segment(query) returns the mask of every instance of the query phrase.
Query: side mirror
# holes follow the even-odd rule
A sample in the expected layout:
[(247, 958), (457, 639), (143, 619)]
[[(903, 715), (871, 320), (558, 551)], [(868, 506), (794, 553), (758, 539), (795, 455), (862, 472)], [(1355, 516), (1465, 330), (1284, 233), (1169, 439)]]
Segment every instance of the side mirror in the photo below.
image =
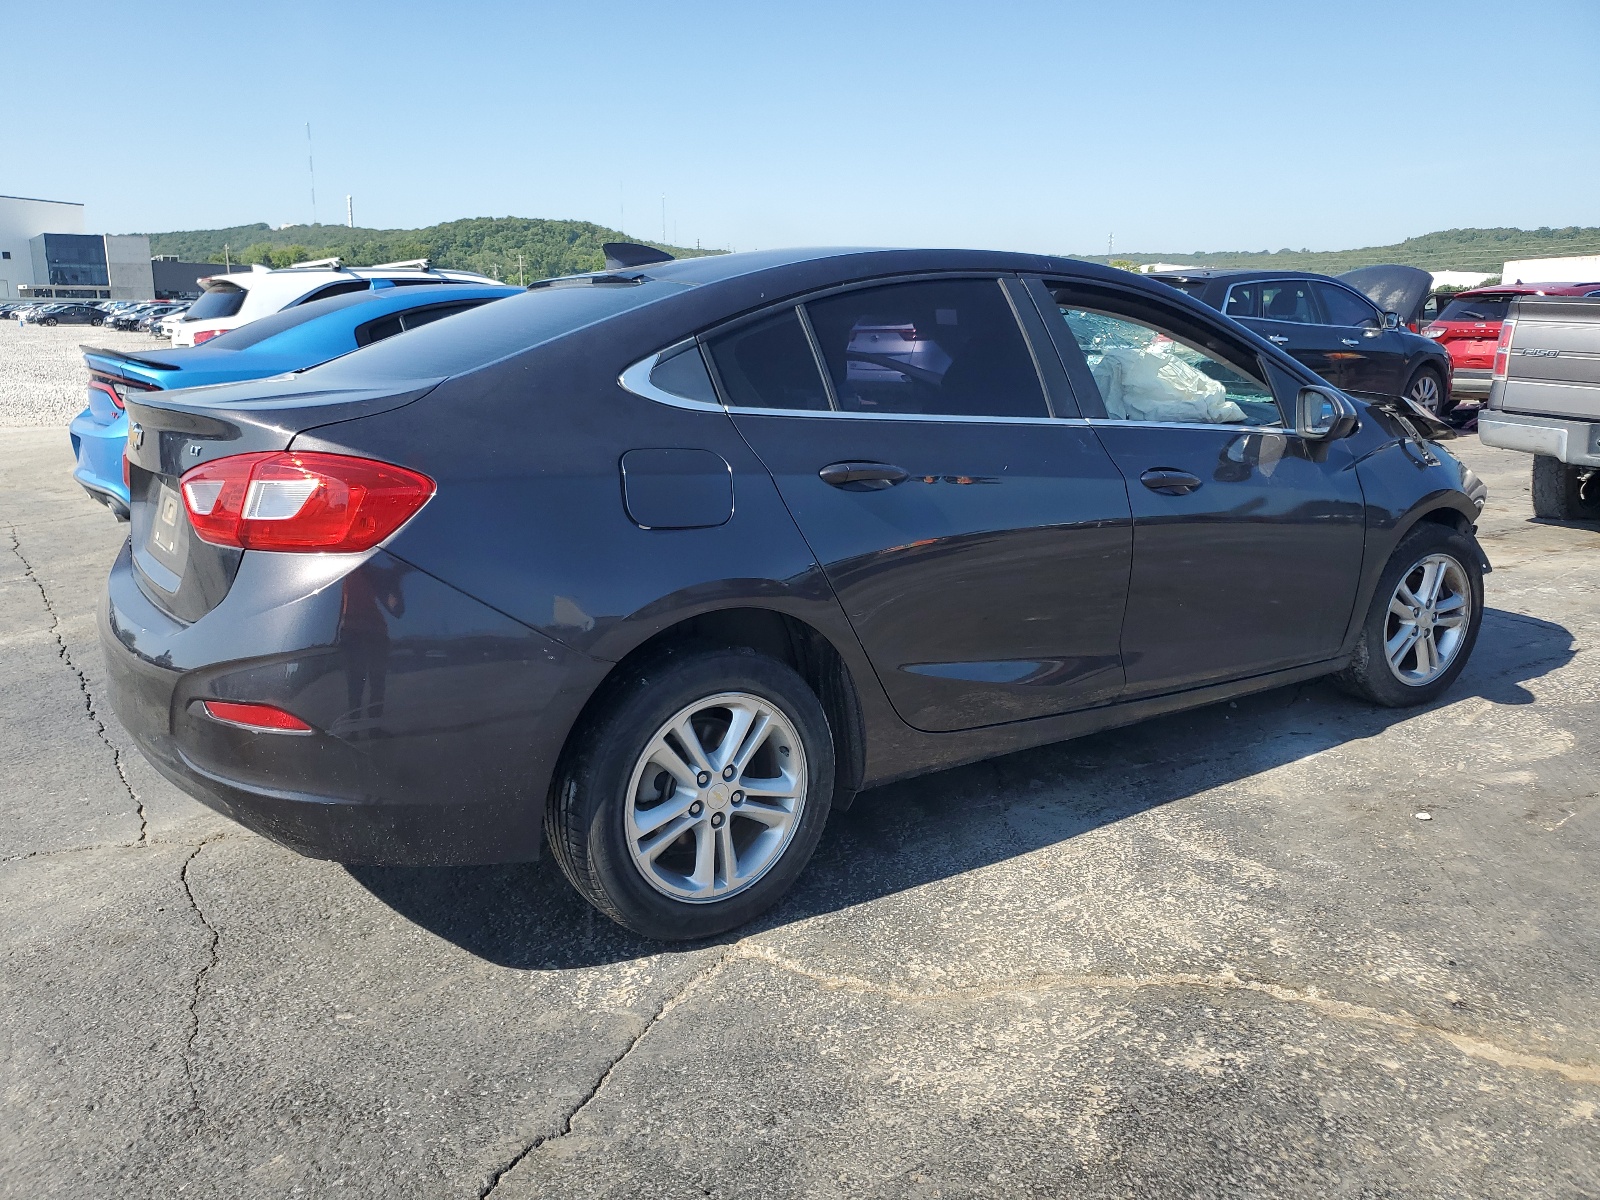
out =
[(1393, 311), (1386, 311), (1383, 315), (1383, 327), (1386, 331), (1400, 328), (1400, 317), (1398, 313)]
[(1355, 431), (1358, 420), (1356, 410), (1347, 399), (1337, 392), (1328, 388), (1309, 386), (1301, 389), (1297, 396), (1295, 426), (1295, 431), (1301, 438), (1311, 441), (1334, 441), (1348, 436)]

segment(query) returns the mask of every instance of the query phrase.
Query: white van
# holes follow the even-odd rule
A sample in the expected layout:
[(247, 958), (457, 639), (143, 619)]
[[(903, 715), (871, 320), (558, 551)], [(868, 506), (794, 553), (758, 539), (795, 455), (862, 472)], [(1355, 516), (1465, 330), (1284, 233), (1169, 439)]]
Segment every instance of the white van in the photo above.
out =
[(193, 346), (261, 317), (304, 303), (354, 291), (412, 285), (446, 285), (454, 283), (492, 284), (496, 281), (479, 274), (434, 269), (426, 258), (347, 269), (338, 258), (327, 258), (273, 270), (257, 264), (246, 271), (207, 277), (201, 280), (205, 292), (171, 325), (173, 346)]

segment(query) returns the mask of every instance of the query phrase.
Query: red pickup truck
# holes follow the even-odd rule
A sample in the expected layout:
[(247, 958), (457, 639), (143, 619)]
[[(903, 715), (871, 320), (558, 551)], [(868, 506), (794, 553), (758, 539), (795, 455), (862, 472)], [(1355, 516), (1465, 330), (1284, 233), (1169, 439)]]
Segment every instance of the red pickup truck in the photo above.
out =
[(1434, 339), (1451, 355), (1453, 369), (1452, 394), (1456, 400), (1481, 400), (1489, 395), (1494, 356), (1503, 320), (1512, 301), (1519, 296), (1600, 296), (1600, 281), (1584, 284), (1539, 283), (1489, 286), (1456, 293), (1443, 307), (1436, 318), (1420, 332)]

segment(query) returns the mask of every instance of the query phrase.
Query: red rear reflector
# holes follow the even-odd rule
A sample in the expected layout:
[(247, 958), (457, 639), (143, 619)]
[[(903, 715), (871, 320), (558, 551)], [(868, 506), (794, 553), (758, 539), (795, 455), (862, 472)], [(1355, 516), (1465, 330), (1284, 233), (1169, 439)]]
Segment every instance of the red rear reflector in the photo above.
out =
[(292, 714), (273, 706), (262, 704), (208, 700), (203, 702), (203, 706), (209, 716), (219, 721), (255, 730), (302, 733), (311, 732), (312, 727)]
[(131, 489), (131, 466), (127, 451), (126, 443), (124, 443), (122, 458), (122, 475), (124, 486)]
[(227, 331), (222, 329), (213, 329), (211, 330), (203, 330), (197, 331), (194, 335), (193, 344), (197, 346), (218, 336)]
[(372, 548), (394, 533), (432, 498), (436, 485), (428, 477), (392, 464), (339, 454), (285, 451), (235, 455), (197, 466), (182, 476), (181, 490), (190, 521), (198, 537), (212, 544), (256, 550), (359, 552)]

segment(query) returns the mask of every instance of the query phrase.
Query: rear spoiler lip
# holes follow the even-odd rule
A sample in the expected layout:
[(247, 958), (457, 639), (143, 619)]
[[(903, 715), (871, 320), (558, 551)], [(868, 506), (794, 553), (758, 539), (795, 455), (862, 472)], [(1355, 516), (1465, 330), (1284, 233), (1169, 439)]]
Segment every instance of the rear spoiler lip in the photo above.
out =
[(131, 362), (147, 368), (159, 370), (182, 370), (181, 365), (158, 361), (143, 356), (137, 352), (131, 352), (108, 348), (102, 348), (85, 345), (79, 345), (85, 357), (94, 356), (116, 362)]

